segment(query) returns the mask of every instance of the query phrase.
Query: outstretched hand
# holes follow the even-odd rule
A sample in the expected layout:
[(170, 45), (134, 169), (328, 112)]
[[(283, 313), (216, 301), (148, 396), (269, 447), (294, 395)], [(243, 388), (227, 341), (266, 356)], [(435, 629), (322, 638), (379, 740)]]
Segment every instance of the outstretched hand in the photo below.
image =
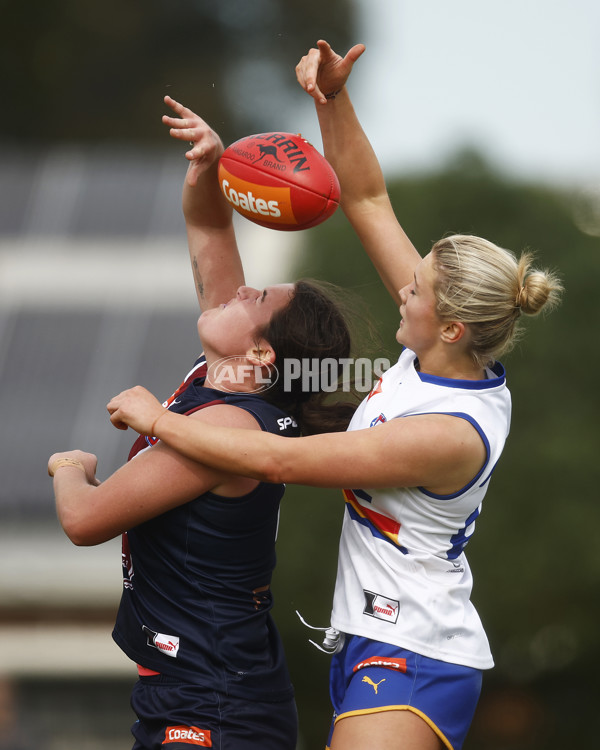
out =
[(107, 406), (111, 422), (117, 429), (126, 430), (129, 426), (142, 435), (153, 435), (154, 427), (159, 418), (167, 411), (150, 392), (141, 386), (137, 386), (119, 394), (111, 399)]
[(365, 50), (364, 44), (358, 44), (353, 46), (344, 57), (334, 52), (330, 45), (325, 40), (319, 40), (316, 48), (312, 48), (300, 61), (296, 67), (297, 80), (305, 91), (321, 104), (326, 104), (328, 100), (326, 95), (335, 94), (343, 88), (352, 70), (354, 64)]
[(192, 147), (184, 154), (191, 163), (186, 178), (190, 186), (195, 186), (200, 175), (209, 169), (219, 158), (223, 152), (224, 147), (220, 138), (216, 132), (210, 128), (206, 122), (191, 110), (169, 96), (165, 96), (164, 101), (174, 112), (178, 117), (163, 115), (162, 122), (170, 128), (170, 134), (173, 138), (188, 142)]

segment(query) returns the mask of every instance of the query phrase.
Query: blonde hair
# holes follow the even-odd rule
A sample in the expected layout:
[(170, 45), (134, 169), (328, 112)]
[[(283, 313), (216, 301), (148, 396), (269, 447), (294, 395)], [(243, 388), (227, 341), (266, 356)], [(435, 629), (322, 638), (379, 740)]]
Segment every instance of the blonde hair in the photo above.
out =
[(479, 365), (486, 366), (511, 349), (518, 339), (521, 332), (518, 322), (521, 314), (536, 315), (543, 309), (550, 310), (558, 304), (563, 287), (559, 279), (553, 272), (531, 268), (533, 255), (525, 251), (518, 260), (511, 252), (479, 237), (466, 235), (453, 235), (437, 241), (431, 250), (436, 271), (435, 293), (437, 302), (437, 313), (442, 320), (456, 320), (469, 325), (471, 336), (472, 356)]

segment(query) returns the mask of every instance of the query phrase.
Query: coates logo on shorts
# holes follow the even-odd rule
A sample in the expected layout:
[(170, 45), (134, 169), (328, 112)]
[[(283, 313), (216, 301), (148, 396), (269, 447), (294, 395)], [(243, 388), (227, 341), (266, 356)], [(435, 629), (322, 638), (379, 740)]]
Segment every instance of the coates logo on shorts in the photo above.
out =
[(178, 726), (171, 726), (166, 728), (165, 738), (161, 745), (175, 744), (186, 744), (204, 747), (212, 747), (211, 732), (208, 730), (202, 730), (195, 726), (187, 726), (182, 725)]
[(157, 649), (169, 657), (176, 658), (179, 650), (180, 640), (178, 636), (168, 635), (154, 631), (143, 624), (142, 629), (147, 637), (147, 645)]
[(365, 605), (363, 614), (392, 623), (396, 623), (399, 615), (399, 602), (376, 593), (364, 590), (363, 591), (365, 598)]
[(273, 387), (279, 378), (279, 372), (273, 363), (267, 368), (249, 363), (247, 357), (242, 355), (232, 355), (218, 360), (211, 364), (207, 371), (207, 379), (220, 390), (232, 393), (237, 393), (241, 391), (249, 393), (261, 393)]
[(374, 656), (356, 664), (353, 668), (353, 673), (360, 671), (362, 669), (376, 667), (384, 668), (403, 673), (407, 673), (407, 664), (405, 658), (397, 658)]

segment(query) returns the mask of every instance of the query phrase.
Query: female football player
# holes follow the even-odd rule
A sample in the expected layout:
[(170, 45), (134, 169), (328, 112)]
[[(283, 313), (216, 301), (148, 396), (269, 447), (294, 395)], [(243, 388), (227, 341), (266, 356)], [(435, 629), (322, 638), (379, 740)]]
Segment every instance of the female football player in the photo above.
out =
[(346, 433), (314, 435), (285, 441), (274, 435), (260, 434), (249, 444), (241, 430), (199, 425), (166, 410), (141, 387), (115, 397), (108, 406), (113, 424), (150, 432), (184, 455), (214, 467), (261, 480), (343, 488), (346, 502), (331, 623), (339, 637), (331, 669), (331, 695), (335, 713), (328, 745), (333, 750), (357, 750), (369, 747), (427, 750), (461, 747), (479, 698), (482, 671), (494, 665), (485, 632), (470, 599), (472, 578), (464, 549), (472, 534), (489, 481), (509, 431), (511, 402), (500, 357), (515, 342), (520, 318), (552, 307), (559, 299), (561, 284), (553, 273), (533, 269), (528, 254), (518, 257), (480, 237), (455, 235), (440, 239), (422, 259), (395, 218), (378, 162), (356, 117), (345, 84), (351, 68), (365, 49), (359, 44), (341, 58), (322, 40), (297, 66), (298, 81), (315, 100), (326, 155), (340, 178), (343, 208), (401, 313), (396, 339), (404, 347), (397, 364), (388, 370), (358, 409)]
[[(135, 750), (197, 746), (236, 750), (295, 750), (297, 737), (296, 709), (282, 646), (270, 613), (273, 604), (270, 586), (275, 560), (275, 541), (283, 483), (267, 483), (200, 465), (147, 435), (137, 439), (127, 463), (104, 482), (96, 480), (96, 456), (80, 451), (57, 452), (49, 459), (48, 472), (53, 476), (58, 517), (67, 535), (77, 545), (97, 545), (122, 533), (124, 588), (113, 634), (116, 643), (138, 666), (140, 676), (131, 697), (138, 720), (134, 726)], [(232, 223), (232, 213), (218, 186), (217, 164), (224, 147), (216, 134), (194, 113), (168, 97), (166, 101), (178, 117), (164, 117), (173, 137), (193, 144), (186, 155), (190, 162), (182, 195), (190, 254), (202, 313), (197, 324), (204, 353), (167, 405), (194, 423), (237, 427), (250, 443), (261, 430), (287, 436), (348, 426), (350, 406), (339, 403), (323, 409), (320, 393), (304, 393), (300, 386), (284, 390), (278, 381), (265, 390), (276, 364), (286, 358), (333, 361), (350, 356), (350, 332), (337, 304), (316, 284), (303, 281), (257, 289), (245, 286)], [(225, 359), (227, 368), (216, 367)]]

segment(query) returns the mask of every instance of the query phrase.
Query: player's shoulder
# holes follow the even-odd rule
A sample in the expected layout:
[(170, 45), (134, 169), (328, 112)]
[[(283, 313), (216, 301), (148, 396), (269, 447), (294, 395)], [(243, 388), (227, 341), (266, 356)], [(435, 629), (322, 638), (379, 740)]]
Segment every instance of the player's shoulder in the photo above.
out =
[(208, 424), (227, 427), (233, 427), (245, 429), (256, 429), (260, 430), (261, 428), (255, 417), (246, 409), (234, 404), (222, 403), (215, 403), (193, 412), (187, 416), (191, 418)]

